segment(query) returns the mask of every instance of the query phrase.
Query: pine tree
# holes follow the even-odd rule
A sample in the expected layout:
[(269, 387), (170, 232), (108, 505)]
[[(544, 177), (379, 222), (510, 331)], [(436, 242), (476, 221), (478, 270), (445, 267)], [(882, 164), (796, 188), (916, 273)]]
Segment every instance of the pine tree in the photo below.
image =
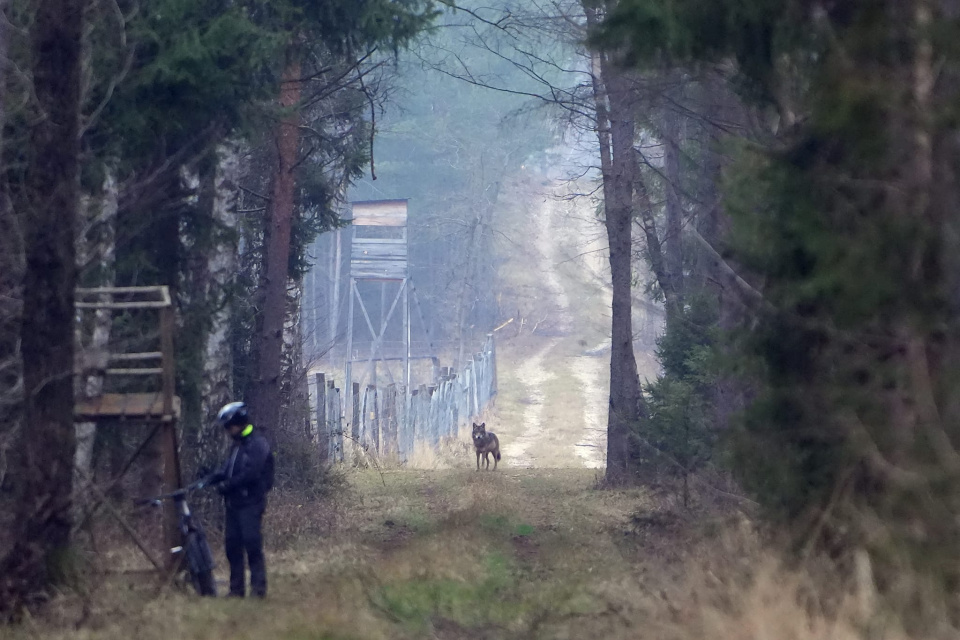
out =
[[(665, 5), (645, 0), (624, 0), (598, 40), (628, 50), (637, 63), (668, 59), (677, 64), (724, 66), (741, 94), (753, 102), (772, 130), (763, 146), (743, 146), (725, 188), (726, 209), (733, 218), (730, 241), (744, 270), (762, 283), (763, 304), (753, 310), (752, 330), (742, 332), (737, 346), (757, 391), (732, 450), (743, 480), (775, 514), (787, 518), (797, 533), (840, 551), (861, 544), (871, 551), (887, 578), (910, 567), (938, 580), (947, 593), (956, 593), (958, 575), (955, 563), (939, 562), (960, 550), (960, 496), (955, 488), (960, 475), (960, 414), (954, 398), (960, 331), (956, 204), (958, 58), (954, 44), (958, 23), (946, 3), (857, 1), (823, 6), (801, 2), (681, 1)], [(913, 620), (922, 624), (922, 613), (910, 611)], [(802, 525), (816, 522), (812, 533)]]
[(271, 172), (270, 199), (264, 230), (263, 266), (256, 298), (258, 305), (255, 336), (251, 348), (254, 365), (245, 395), (262, 427), (275, 431), (279, 425), (281, 407), (283, 326), (286, 316), (287, 279), (290, 274), (292, 232), (298, 203), (296, 168), (299, 164), (301, 111), (304, 58), (309, 53), (305, 43), (318, 42), (335, 60), (350, 63), (382, 46), (396, 50), (424, 28), (435, 15), (430, 2), (419, 0), (392, 2), (378, 0), (374, 2), (359, 3), (348, 1), (318, 4), (291, 1), (272, 8), (288, 33), (278, 102), (280, 118), (274, 137), (277, 154)]

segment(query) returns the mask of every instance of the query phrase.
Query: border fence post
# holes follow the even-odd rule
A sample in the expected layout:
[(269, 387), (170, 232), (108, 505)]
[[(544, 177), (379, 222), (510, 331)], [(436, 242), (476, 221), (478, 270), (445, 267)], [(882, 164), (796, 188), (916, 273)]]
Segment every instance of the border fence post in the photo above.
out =
[(327, 420), (326, 397), (326, 382), (324, 373), (318, 373), (314, 375), (315, 407), (315, 411), (317, 435), (317, 444), (319, 459), (322, 464), (327, 464), (330, 459), (330, 432)]

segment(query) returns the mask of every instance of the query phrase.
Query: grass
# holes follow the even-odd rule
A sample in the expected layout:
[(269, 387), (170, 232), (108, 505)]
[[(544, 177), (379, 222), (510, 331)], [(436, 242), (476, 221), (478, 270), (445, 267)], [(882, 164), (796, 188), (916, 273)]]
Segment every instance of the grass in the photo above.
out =
[[(415, 638), (437, 633), (482, 633), (489, 637), (527, 637), (534, 621), (591, 610), (588, 583), (609, 578), (604, 571), (594, 574), (586, 567), (602, 564), (622, 572), (622, 558), (610, 539), (622, 534), (615, 528), (643, 496), (638, 492), (600, 493), (593, 490), (593, 472), (490, 473), (467, 470), (431, 471), (385, 471), (385, 488), (378, 472), (349, 472), (349, 488), (328, 533), (293, 538), (279, 527), (288, 526), (289, 513), (274, 523), (267, 542), (283, 541), (284, 547), (269, 553), (271, 588), (269, 601), (202, 600), (176, 590), (157, 593), (154, 584), (128, 576), (99, 577), (85, 614), (76, 594), (60, 595), (47, 617), (1, 631), (6, 637), (91, 638), (249, 638)], [(301, 509), (324, 509), (322, 504), (304, 504)], [(292, 508), (296, 500), (279, 500)], [(608, 541), (596, 548), (597, 537)]]
[(846, 605), (843, 589), (823, 596), (802, 572), (786, 570), (761, 544), (750, 521), (742, 517), (670, 511), (643, 490), (597, 490), (594, 471), (569, 469), (478, 472), (468, 469), (384, 471), (383, 479), (373, 470), (349, 472), (333, 518), (321, 514), (330, 504), (277, 500), (285, 505), (301, 504), (302, 517), (327, 523), (325, 529), (299, 526), (300, 537), (288, 535), (290, 513), (270, 513), (269, 552), (270, 595), (267, 601), (202, 600), (177, 589), (157, 590), (155, 583), (141, 576), (118, 574), (90, 576), (88, 602), (69, 592), (58, 596), (46, 614), (16, 627), (0, 628), (0, 638), (15, 640), (31, 638), (145, 640), (236, 638), (242, 640), (476, 638), (513, 640), (577, 638), (683, 640), (843, 640), (908, 637), (891, 624), (876, 625)]

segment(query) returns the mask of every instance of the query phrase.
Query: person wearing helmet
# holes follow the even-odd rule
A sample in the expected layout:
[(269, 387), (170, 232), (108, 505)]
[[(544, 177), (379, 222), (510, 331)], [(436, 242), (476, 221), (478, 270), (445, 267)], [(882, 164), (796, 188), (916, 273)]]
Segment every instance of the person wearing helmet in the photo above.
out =
[(266, 495), (273, 486), (273, 456), (269, 442), (252, 424), (245, 403), (233, 402), (223, 406), (218, 415), (218, 421), (234, 441), (222, 469), (207, 480), (205, 484), (217, 484), (225, 505), (225, 551), (230, 567), (230, 596), (242, 598), (245, 594), (245, 557), (250, 570), (252, 595), (265, 598), (267, 585), (262, 536), (262, 521), (266, 503)]

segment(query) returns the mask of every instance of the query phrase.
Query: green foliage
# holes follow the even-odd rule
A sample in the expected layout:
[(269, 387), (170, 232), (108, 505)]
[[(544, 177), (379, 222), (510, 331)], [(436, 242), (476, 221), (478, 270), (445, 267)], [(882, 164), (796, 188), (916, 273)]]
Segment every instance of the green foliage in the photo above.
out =
[(751, 373), (756, 395), (734, 436), (731, 458), (740, 477), (770, 511), (796, 525), (811, 517), (818, 523), (814, 542), (828, 542), (834, 550), (851, 544), (867, 546), (880, 562), (881, 584), (908, 566), (933, 576), (953, 595), (960, 581), (955, 567), (933, 566), (930, 556), (956, 555), (960, 542), (957, 451), (960, 446), (960, 408), (955, 401), (960, 344), (956, 169), (960, 151), (955, 143), (957, 118), (958, 21), (935, 4), (864, 0), (812, 7), (808, 3), (731, 0), (710, 3), (622, 1), (596, 42), (624, 44), (643, 65), (658, 62), (661, 55), (673, 61), (736, 62), (739, 72), (761, 90), (762, 105), (775, 104), (788, 125), (766, 148), (742, 148), (724, 186), (726, 209), (734, 221), (728, 240), (733, 257), (762, 288), (765, 302), (735, 345), (743, 370)]
[(514, 570), (507, 558), (499, 554), (490, 554), (480, 559), (485, 572), (480, 579), (468, 582), (452, 579), (429, 578), (384, 585), (375, 596), (378, 604), (395, 618), (406, 622), (414, 629), (426, 629), (431, 618), (438, 616), (456, 621), (466, 627), (478, 626), (490, 620), (505, 622), (513, 618), (521, 606), (515, 597), (511, 597), (517, 582)]
[[(254, 103), (276, 96), (283, 49), (292, 39), (318, 43), (337, 60), (351, 60), (370, 49), (385, 45), (394, 49), (406, 44), (434, 18), (431, 2), (420, 0), (389, 1), (379, 0), (328, 2), (261, 2), (235, 3), (224, 0), (198, 3), (187, 0), (167, 0), (142, 7), (129, 22), (124, 39), (116, 41), (117, 25), (106, 19), (96, 24), (92, 38), (94, 76), (98, 81), (91, 96), (91, 104), (106, 103), (96, 129), (88, 134), (93, 148), (131, 160), (174, 152), (211, 127), (222, 137), (247, 122)], [(129, 55), (132, 65), (128, 73), (123, 72)]]
[[(306, 110), (302, 117), (311, 131), (301, 146), (306, 148), (304, 157), (297, 170), (298, 210), (292, 227), (289, 273), (292, 279), (302, 278), (310, 268), (308, 249), (320, 233), (344, 226), (339, 216), (343, 199), (348, 187), (363, 176), (364, 170), (370, 164), (369, 146), (372, 125), (364, 119), (369, 99), (354, 86), (345, 86), (315, 108)], [(322, 65), (324, 60), (318, 60), (315, 64)]]
[(320, 43), (336, 57), (349, 58), (363, 54), (366, 49), (385, 46), (395, 52), (408, 43), (419, 33), (424, 30), (439, 13), (431, 0), (249, 0), (246, 4), (249, 12), (259, 24), (270, 25), (278, 32), (286, 34), (288, 42)]
[(711, 369), (711, 348), (717, 342), (718, 334), (716, 329), (717, 315), (717, 304), (715, 298), (711, 298), (707, 293), (694, 290), (686, 297), (684, 309), (676, 322), (671, 322), (671, 330), (663, 335), (658, 342), (657, 355), (666, 376), (701, 384), (707, 383), (709, 377), (715, 373)]
[(714, 2), (701, 2), (697, 0), (675, 0), (671, 2), (656, 0), (623, 0), (613, 3), (604, 3), (597, 0), (597, 4), (613, 5), (601, 30), (591, 36), (592, 45), (606, 47), (621, 47), (627, 64), (644, 66), (654, 63), (684, 64), (727, 59), (736, 60), (740, 87), (754, 98), (769, 102), (774, 101), (778, 89), (775, 76), (776, 56), (788, 47), (817, 51), (815, 32), (804, 28), (807, 10), (805, 3), (774, 0), (718, 0)]
[(717, 349), (719, 334), (716, 328), (717, 315), (716, 300), (704, 295), (692, 295), (679, 317), (668, 323), (666, 332), (658, 340), (657, 356), (663, 367), (663, 372), (654, 383), (646, 385), (644, 390), (647, 398), (648, 418), (642, 426), (642, 435), (658, 454), (652, 457), (667, 474), (682, 477), (695, 472), (714, 458), (716, 438), (712, 425), (713, 411), (713, 394), (720, 375), (719, 355)]
[[(813, 133), (785, 154), (743, 159), (744, 180), (734, 179), (728, 191), (728, 209), (735, 221), (731, 242), (744, 266), (769, 278), (764, 294), (776, 307), (741, 344), (743, 357), (758, 358), (763, 389), (737, 433), (734, 458), (744, 481), (777, 513), (793, 518), (829, 501), (839, 482), (862, 454), (851, 440), (851, 421), (863, 423), (877, 442), (891, 443), (889, 391), (903, 384), (901, 364), (890, 358), (889, 336), (908, 316), (925, 322), (948, 322), (944, 294), (934, 282), (922, 285), (908, 276), (917, 247), (936, 243), (921, 220), (907, 217), (864, 194), (837, 190), (834, 179), (840, 173), (855, 181), (875, 172), (880, 152), (864, 157), (860, 144), (882, 150), (883, 132), (869, 128), (851, 112), (841, 135), (827, 139)], [(831, 146), (851, 137), (840, 162), (823, 163), (825, 143)], [(834, 129), (843, 118), (833, 113), (827, 126)]]
[(116, 39), (117, 23), (108, 18), (96, 23), (91, 37), (94, 84), (89, 103), (105, 107), (87, 135), (87, 144), (100, 155), (121, 159), (123, 172), (128, 174), (144, 164), (175, 152), (210, 130), (222, 136), (239, 126), (251, 102), (272, 95), (271, 70), (282, 42), (278, 34), (263, 30), (239, 5), (223, 1), (197, 3), (186, 0), (166, 0), (141, 7), (127, 23), (123, 39)]

